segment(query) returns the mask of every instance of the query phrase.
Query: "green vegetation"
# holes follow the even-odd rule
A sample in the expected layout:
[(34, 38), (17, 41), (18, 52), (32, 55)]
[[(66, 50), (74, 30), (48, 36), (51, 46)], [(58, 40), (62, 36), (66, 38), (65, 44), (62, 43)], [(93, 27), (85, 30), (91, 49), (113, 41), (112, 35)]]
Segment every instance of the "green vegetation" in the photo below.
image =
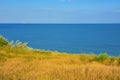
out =
[(95, 57), (95, 60), (99, 62), (103, 62), (109, 58), (108, 54), (107, 53), (103, 53)]
[(8, 42), (8, 40), (2, 37), (0, 37), (0, 80), (120, 80), (120, 57), (110, 57), (107, 53), (103, 53), (98, 55), (92, 54), (71, 54), (48, 51), (45, 51), (37, 49), (33, 49), (27, 46), (27, 43), (23, 43), (19, 41), (13, 42)]
[(8, 45), (8, 40), (1, 36), (0, 37), (0, 46), (3, 46)]

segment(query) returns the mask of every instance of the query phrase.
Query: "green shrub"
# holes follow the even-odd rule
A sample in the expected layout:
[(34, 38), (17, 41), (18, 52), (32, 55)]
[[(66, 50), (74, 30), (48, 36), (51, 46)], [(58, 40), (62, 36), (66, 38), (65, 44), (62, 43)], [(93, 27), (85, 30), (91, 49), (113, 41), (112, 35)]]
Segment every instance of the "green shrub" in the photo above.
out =
[(0, 37), (0, 46), (3, 46), (8, 45), (8, 40), (1, 36)]
[(118, 59), (118, 63), (120, 64), (120, 59)]
[(103, 62), (110, 57), (108, 55), (107, 53), (103, 53), (101, 54), (97, 56), (96, 56), (94, 60), (99, 62)]

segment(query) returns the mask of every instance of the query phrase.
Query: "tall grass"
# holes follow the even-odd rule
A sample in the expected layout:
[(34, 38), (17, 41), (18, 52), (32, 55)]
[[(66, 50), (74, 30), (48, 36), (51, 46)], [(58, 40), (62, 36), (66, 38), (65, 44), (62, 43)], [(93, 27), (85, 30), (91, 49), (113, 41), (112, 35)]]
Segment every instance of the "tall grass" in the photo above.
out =
[[(84, 54), (70, 54), (55, 52), (45, 51), (29, 48), (26, 43), (22, 43), (18, 41), (16, 42), (8, 42), (8, 44), (4, 44), (4, 46), (0, 46), (0, 80), (120, 80), (120, 57), (111, 57), (107, 54), (105, 53), (98, 55), (90, 54), (92, 55)], [(7, 39), (3, 38), (3, 41)], [(2, 44), (2, 40), (0, 43)]]

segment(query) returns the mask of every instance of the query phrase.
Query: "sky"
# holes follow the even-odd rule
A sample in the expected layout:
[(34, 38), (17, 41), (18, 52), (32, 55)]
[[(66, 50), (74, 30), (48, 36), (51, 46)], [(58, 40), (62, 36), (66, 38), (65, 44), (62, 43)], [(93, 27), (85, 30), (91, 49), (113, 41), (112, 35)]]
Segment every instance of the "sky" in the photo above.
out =
[(120, 0), (0, 0), (0, 23), (120, 23)]

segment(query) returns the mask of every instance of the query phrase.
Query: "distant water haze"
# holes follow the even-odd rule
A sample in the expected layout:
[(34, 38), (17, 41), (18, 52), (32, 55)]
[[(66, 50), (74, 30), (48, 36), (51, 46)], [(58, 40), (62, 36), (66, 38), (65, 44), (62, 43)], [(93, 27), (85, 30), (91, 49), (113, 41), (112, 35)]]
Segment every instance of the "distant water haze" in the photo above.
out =
[(22, 42), (28, 42), (28, 46), (32, 47), (33, 48), (48, 50), (55, 51), (73, 53), (95, 53), (97, 54), (106, 52), (110, 54), (108, 55), (115, 56), (116, 56), (120, 54), (120, 24), (0, 24), (0, 35), (2, 35), (8, 39), (10, 41), (15, 40), (19, 40)]

